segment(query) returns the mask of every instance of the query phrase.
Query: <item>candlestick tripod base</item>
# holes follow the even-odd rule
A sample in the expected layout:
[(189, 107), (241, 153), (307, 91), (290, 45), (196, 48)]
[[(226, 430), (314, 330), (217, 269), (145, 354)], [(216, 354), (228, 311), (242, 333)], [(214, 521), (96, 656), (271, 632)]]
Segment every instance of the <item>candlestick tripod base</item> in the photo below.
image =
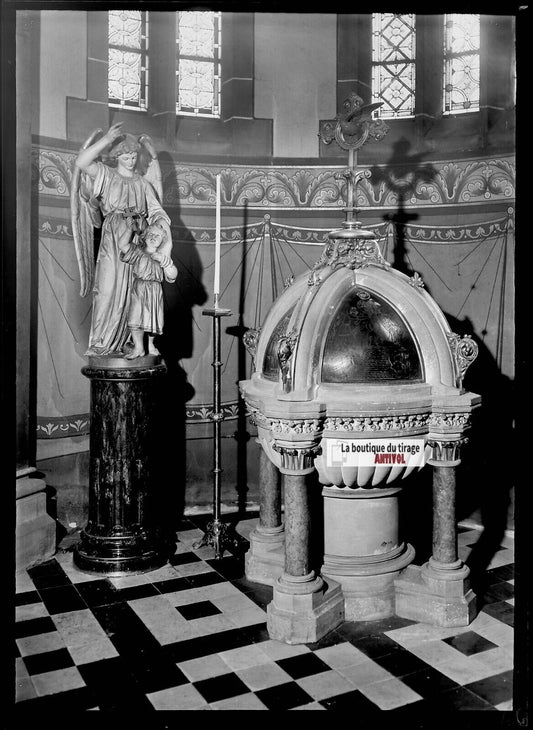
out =
[(215, 559), (222, 558), (225, 551), (231, 547), (237, 548), (242, 540), (235, 531), (233, 524), (222, 521), (215, 517), (206, 525), (206, 530), (202, 538), (192, 545), (195, 550), (207, 545), (213, 547), (215, 551)]

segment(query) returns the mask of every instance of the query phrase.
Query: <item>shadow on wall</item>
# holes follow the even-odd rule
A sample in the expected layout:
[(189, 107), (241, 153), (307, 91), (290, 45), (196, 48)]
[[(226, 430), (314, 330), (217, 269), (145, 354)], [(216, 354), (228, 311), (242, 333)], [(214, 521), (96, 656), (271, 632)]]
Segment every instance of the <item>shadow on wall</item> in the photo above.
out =
[(438, 172), (431, 164), (422, 165), (425, 153), (410, 154), (411, 142), (404, 137), (394, 143), (391, 156), (387, 164), (383, 166), (375, 166), (371, 168), (371, 180), (374, 185), (384, 186), (386, 190), (395, 194), (397, 201), (397, 209), (395, 213), (385, 215), (384, 220), (393, 224), (394, 234), (394, 245), (392, 267), (408, 276), (413, 274), (407, 261), (407, 251), (405, 243), (406, 226), (420, 217), (417, 213), (408, 213), (405, 207), (405, 202), (416, 193), (416, 187), (421, 182), (429, 182), (435, 178)]
[(248, 200), (245, 200), (243, 214), (242, 247), (242, 256), (239, 289), (238, 312), (238, 320), (237, 325), (226, 328), (226, 333), (236, 338), (237, 350), (237, 388), (238, 394), (237, 429), (234, 436), (237, 442), (237, 463), (236, 480), (237, 502), (238, 507), (236, 519), (242, 519), (246, 513), (248, 486), (248, 443), (251, 437), (248, 428), (248, 422), (246, 405), (238, 388), (239, 381), (246, 379), (246, 349), (244, 343), (244, 335), (249, 329), (244, 323), (245, 296), (246, 292), (247, 261), (246, 259), (247, 247)]
[(171, 224), (173, 236), (172, 259), (178, 270), (178, 278), (174, 284), (163, 283), (164, 307), (164, 333), (154, 340), (167, 366), (167, 375), (161, 381), (157, 402), (158, 421), (161, 425), (155, 474), (154, 486), (159, 492), (158, 499), (162, 524), (166, 524), (171, 531), (175, 531), (177, 524), (182, 517), (185, 504), (186, 476), (186, 403), (194, 397), (195, 392), (182, 365), (182, 360), (192, 357), (194, 347), (193, 306), (205, 304), (207, 293), (202, 283), (203, 269), (193, 237), (181, 220), (176, 202), (178, 186), (174, 162), (168, 153), (161, 153), (158, 160), (172, 172), (164, 178), (163, 206), (171, 218)]
[[(468, 435), (469, 443), (461, 449), (462, 462), (457, 471), (456, 521), (470, 518), (484, 530), (466, 561), (470, 568), (473, 588), (480, 598), (485, 591), (484, 573), (501, 544), (506, 529), (515, 525), (510, 511), (514, 476), (510, 467), (513, 439), (514, 382), (503, 374), (495, 359), (488, 349), (468, 318), (460, 320), (444, 312), (452, 331), (461, 336), (470, 335), (479, 347), (478, 357), (466, 372), (463, 384), (465, 389), (480, 395), (483, 403), (472, 415), (472, 427)], [(391, 158), (386, 166), (372, 168), (372, 183), (383, 184), (396, 193), (398, 200), (398, 209), (394, 214), (385, 216), (385, 220), (394, 223), (394, 238), (393, 267), (409, 276), (415, 273), (411, 268), (406, 245), (406, 226), (419, 216), (405, 211), (404, 202), (414, 193), (419, 182), (429, 182), (437, 173), (431, 164), (421, 165), (424, 154), (409, 154), (410, 141), (402, 139), (395, 144)], [(407, 479), (401, 499), (403, 539), (412, 542), (417, 552), (417, 564), (422, 563), (430, 557), (432, 544), (432, 469), (426, 468)]]

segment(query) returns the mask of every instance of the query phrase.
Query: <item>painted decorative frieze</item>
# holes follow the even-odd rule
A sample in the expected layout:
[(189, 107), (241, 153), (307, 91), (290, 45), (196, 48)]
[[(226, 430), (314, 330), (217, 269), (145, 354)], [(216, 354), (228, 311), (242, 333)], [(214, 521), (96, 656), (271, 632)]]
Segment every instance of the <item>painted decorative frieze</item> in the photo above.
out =
[[(261, 167), (239, 165), (224, 167), (162, 162), (162, 170), (165, 207), (198, 208), (215, 206), (215, 178), (217, 173), (221, 173), (222, 207), (247, 207), (255, 209), (306, 209), (317, 210), (342, 208), (345, 182), (337, 177), (342, 166), (315, 165), (306, 167), (285, 165)], [(513, 157), (425, 163), (423, 173), (414, 165), (403, 165), (399, 169), (382, 165), (367, 168), (372, 173), (357, 186), (357, 206), (363, 208), (378, 208), (397, 207), (400, 202), (407, 207), (496, 202), (514, 199), (515, 193), (515, 167)], [(76, 153), (43, 147), (34, 147), (32, 165), (33, 180), (39, 193), (61, 199), (69, 197), (72, 172)]]

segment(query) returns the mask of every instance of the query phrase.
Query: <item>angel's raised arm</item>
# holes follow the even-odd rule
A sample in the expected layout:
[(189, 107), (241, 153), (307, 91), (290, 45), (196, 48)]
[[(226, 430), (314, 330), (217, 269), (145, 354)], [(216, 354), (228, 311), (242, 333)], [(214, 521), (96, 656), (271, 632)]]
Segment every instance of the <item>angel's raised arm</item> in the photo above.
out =
[(97, 168), (95, 161), (99, 154), (118, 137), (122, 134), (121, 129), (123, 123), (120, 122), (111, 126), (107, 132), (93, 144), (86, 148), (81, 150), (75, 162), (75, 165), (92, 177), (95, 177), (97, 173)]

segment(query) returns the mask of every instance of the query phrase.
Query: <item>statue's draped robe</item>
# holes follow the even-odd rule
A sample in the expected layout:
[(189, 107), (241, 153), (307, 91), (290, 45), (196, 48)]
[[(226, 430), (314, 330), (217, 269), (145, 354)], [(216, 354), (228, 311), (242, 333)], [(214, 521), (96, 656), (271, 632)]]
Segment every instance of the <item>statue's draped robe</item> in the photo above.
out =
[(126, 250), (122, 252), (121, 259), (132, 266), (133, 272), (133, 279), (129, 310), (128, 325), (130, 329), (139, 329), (152, 334), (162, 334), (163, 322), (163, 297), (161, 283), (163, 279), (163, 270), (160, 264), (154, 260), (139, 247), (130, 244)]
[(127, 207), (147, 216), (147, 223), (151, 224), (160, 219), (165, 220), (170, 226), (170, 219), (161, 206), (152, 185), (141, 176), (124, 177), (116, 170), (98, 162), (98, 170), (94, 182), (93, 195), (98, 198), (104, 219), (100, 244), (95, 271), (92, 314), (88, 353), (103, 355), (121, 351), (129, 336), (128, 323), (129, 300), (132, 282), (132, 267), (121, 260), (118, 244), (119, 239), (131, 235), (123, 214)]

